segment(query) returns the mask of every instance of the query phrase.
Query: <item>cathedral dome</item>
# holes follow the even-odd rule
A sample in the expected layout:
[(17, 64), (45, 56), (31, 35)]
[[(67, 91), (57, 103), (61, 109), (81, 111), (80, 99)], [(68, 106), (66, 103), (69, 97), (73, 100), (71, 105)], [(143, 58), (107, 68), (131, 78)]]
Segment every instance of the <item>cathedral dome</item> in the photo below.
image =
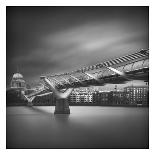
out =
[(26, 86), (25, 81), (22, 74), (18, 73), (17, 73), (13, 74), (13, 76), (11, 82), (11, 88), (25, 88)]
[(23, 79), (23, 75), (19, 73), (15, 73), (13, 76), (13, 79)]

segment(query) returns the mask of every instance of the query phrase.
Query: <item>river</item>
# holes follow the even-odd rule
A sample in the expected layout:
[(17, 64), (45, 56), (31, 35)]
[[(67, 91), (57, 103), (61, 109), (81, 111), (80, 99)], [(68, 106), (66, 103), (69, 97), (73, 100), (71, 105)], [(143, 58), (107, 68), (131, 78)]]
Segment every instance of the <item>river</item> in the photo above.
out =
[(149, 107), (111, 107), (89, 106), (70, 106), (71, 114), (69, 115), (62, 114), (54, 115), (54, 106), (36, 106), (32, 107), (21, 106), (7, 107), (7, 144), (7, 148), (149, 148)]

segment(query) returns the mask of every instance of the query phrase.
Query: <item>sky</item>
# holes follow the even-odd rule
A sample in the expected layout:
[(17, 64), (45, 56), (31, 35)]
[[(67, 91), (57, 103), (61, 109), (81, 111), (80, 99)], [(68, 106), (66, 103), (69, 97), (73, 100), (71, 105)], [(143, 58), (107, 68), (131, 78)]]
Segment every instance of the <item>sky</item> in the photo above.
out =
[[(24, 77), (25, 81), (30, 84), (36, 83), (41, 75), (46, 75), (71, 71), (81, 67), (95, 64), (109, 59), (114, 58), (135, 52), (141, 49), (149, 49), (149, 13), (148, 7), (111, 7), (57, 7), (19, 7), (7, 6), (7, 13), (6, 18), (7, 24), (6, 45), (7, 49), (6, 54), (7, 59), (6, 63), (7, 73), (7, 87), (9, 86), (13, 74), (17, 72), (17, 68)], [(136, 81), (135, 84), (140, 83)]]

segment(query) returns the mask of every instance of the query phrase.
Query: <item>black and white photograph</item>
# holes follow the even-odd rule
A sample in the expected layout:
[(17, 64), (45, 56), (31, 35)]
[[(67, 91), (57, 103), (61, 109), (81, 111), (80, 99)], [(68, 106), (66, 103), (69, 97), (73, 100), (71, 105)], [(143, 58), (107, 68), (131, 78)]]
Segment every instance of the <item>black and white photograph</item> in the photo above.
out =
[(6, 6), (6, 149), (149, 149), (149, 6)]

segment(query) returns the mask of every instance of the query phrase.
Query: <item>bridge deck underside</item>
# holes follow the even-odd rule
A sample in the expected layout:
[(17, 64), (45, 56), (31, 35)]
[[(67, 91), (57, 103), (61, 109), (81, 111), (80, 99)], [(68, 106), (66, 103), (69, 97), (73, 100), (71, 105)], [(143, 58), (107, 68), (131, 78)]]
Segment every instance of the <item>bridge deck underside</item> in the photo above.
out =
[(128, 79), (105, 67), (104, 67), (97, 69), (92, 70), (85, 72), (77, 72), (67, 75), (63, 75), (52, 77), (49, 76), (48, 79), (52, 82), (54, 82), (57, 88), (60, 89), (68, 88), (85, 87), (92, 85), (103, 85), (107, 83), (115, 83), (120, 84), (118, 83), (123, 83), (131, 78), (137, 80), (141, 80), (148, 81), (149, 73), (149, 59), (146, 57), (145, 57), (138, 60), (130, 62), (131, 63), (122, 63), (118, 65), (112, 66), (112, 67), (121, 72), (125, 73), (129, 78)]
[(120, 84), (130, 80), (131, 77), (132, 78), (133, 78), (137, 80), (141, 80), (148, 81), (149, 75), (148, 69), (142, 69), (138, 71), (132, 71), (127, 73), (128, 76), (130, 77), (129, 79), (125, 79), (127, 78), (121, 76), (117, 74), (107, 76), (99, 78), (99, 80), (98, 81), (94, 79), (92, 79), (86, 80), (81, 82), (83, 83), (76, 81), (75, 81), (69, 84), (59, 85), (57, 85), (58, 90), (59, 89), (62, 89), (72, 87), (74, 88), (79, 87), (86, 87), (91, 85), (98, 86), (105, 85), (107, 83), (116, 84)]

